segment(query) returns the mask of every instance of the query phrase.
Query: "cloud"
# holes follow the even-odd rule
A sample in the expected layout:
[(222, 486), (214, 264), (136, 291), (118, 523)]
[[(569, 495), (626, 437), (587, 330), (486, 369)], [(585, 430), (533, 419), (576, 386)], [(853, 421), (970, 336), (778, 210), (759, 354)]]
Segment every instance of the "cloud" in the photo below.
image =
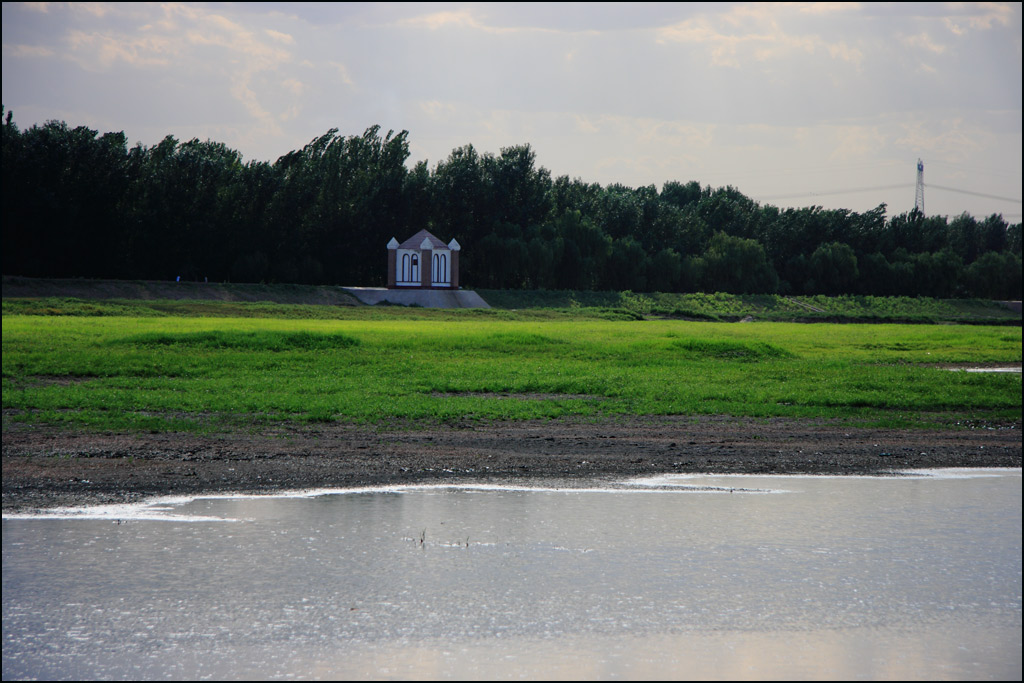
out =
[(876, 126), (868, 126), (854, 125), (852, 126), (839, 126), (835, 128), (836, 145), (829, 157), (829, 160), (846, 162), (850, 161), (870, 158), (886, 147), (887, 138)]
[(264, 31), (268, 36), (277, 41), (286, 44), (290, 44), (294, 43), (294, 38), (290, 34), (284, 33), (270, 29), (264, 29)]
[(841, 41), (838, 43), (827, 45), (827, 48), (831, 57), (859, 66), (864, 61), (864, 53), (860, 50), (856, 48), (852, 48), (847, 45), (845, 41)]
[(460, 10), (458, 11), (443, 11), (400, 20), (398, 24), (426, 28), (430, 30), (436, 30), (450, 26), (454, 26), (462, 28), (471, 28), (484, 31), (486, 27), (476, 20), (468, 10)]
[(947, 7), (951, 10), (963, 10), (951, 16), (943, 17), (943, 23), (948, 30), (956, 35), (963, 35), (970, 31), (990, 30), (997, 24), (1008, 27), (1011, 23), (1015, 12), (1013, 5), (1019, 3), (1005, 3), (984, 2), (980, 3), (948, 3)]
[[(201, 8), (179, 5), (164, 5), (169, 23), (176, 24), (181, 20), (185, 20), (184, 39), (188, 44), (220, 49), (225, 52), (226, 59), (217, 60), (221, 67), (227, 69), (231, 83), (229, 92), (259, 124), (260, 133), (275, 135), (281, 132), (277, 120), (262, 102), (260, 95), (253, 86), (258, 75), (275, 70), (293, 60), (289, 50), (261, 40), (258, 33), (222, 15), (208, 12)], [(276, 43), (292, 41), (290, 35), (267, 28), (264, 33)], [(281, 83), (294, 94), (298, 80), (286, 79)], [(296, 111), (296, 103), (289, 102), (289, 111)]]
[(113, 3), (87, 2), (75, 2), (68, 5), (77, 11), (89, 14), (97, 18), (101, 18), (113, 11)]
[(115, 3), (91, 2), (67, 2), (63, 3), (43, 2), (24, 2), (19, 4), (26, 9), (45, 14), (49, 14), (51, 10), (59, 8), (64, 9), (70, 9), (77, 12), (85, 13), (97, 18), (102, 18), (114, 11)]
[[(272, 29), (253, 30), (225, 16), (198, 6), (172, 3), (155, 6), (130, 7), (104, 30), (69, 29), (65, 38), (69, 58), (88, 71), (105, 71), (120, 62), (137, 69), (171, 68), (200, 77), (221, 72), (230, 80), (226, 91), (242, 105), (263, 133), (276, 134), (280, 132), (277, 119), (262, 102), (270, 98), (261, 95), (256, 86), (257, 77), (277, 70), (292, 61), (292, 55), (285, 46), (293, 40), (289, 34)], [(293, 97), (301, 94), (301, 83), (294, 78), (272, 79)], [(97, 5), (86, 10), (97, 16), (104, 16), (111, 8)], [(294, 113), (297, 103), (290, 101), (275, 104)], [(210, 49), (216, 57), (211, 59)]]
[(90, 70), (105, 70), (119, 60), (135, 66), (168, 65), (173, 56), (179, 52), (179, 48), (174, 41), (162, 36), (148, 36), (136, 37), (72, 30), (68, 33), (66, 41), (71, 50), (70, 57), (83, 68)]
[(302, 82), (293, 78), (288, 78), (281, 82), (282, 87), (283, 87), (294, 95), (301, 95), (306, 89), (306, 85)]
[(600, 127), (587, 117), (579, 114), (574, 114), (575, 127), (579, 132), (590, 135), (596, 134), (600, 132)]
[(398, 25), (402, 26), (419, 27), (434, 31), (451, 27), (470, 30), (492, 34), (511, 34), (528, 32), (557, 33), (564, 33), (561, 29), (541, 25), (539, 21), (529, 22), (525, 25), (513, 25), (501, 26), (490, 23), (467, 9), (436, 12), (398, 20)]
[(863, 61), (863, 52), (844, 41), (831, 43), (812, 32), (790, 29), (783, 26), (802, 14), (816, 16), (851, 10), (845, 3), (820, 3), (808, 6), (766, 3), (734, 6), (726, 12), (718, 14), (707, 14), (664, 27), (655, 32), (657, 43), (680, 43), (706, 46), (710, 50), (711, 64), (739, 68), (752, 61), (762, 63), (798, 54), (812, 54), (821, 51), (836, 59), (858, 65)]
[(916, 154), (953, 163), (963, 162), (975, 153), (993, 146), (995, 138), (991, 132), (969, 123), (960, 118), (956, 118), (929, 125), (921, 123), (908, 123), (903, 126), (903, 134), (894, 140), (894, 144), (912, 151)]
[(3, 45), (3, 51), (6, 56), (16, 58), (41, 58), (50, 57), (55, 54), (53, 50), (44, 46), (26, 45), (18, 44), (16, 45)]
[(456, 106), (452, 103), (433, 100), (430, 101), (423, 101), (419, 103), (419, 109), (431, 119), (446, 119), (456, 112)]
[(934, 54), (941, 54), (945, 52), (947, 48), (946, 46), (935, 42), (932, 39), (927, 33), (923, 32), (919, 34), (911, 36), (905, 36), (901, 38), (903, 43), (911, 47), (928, 51)]
[(282, 113), (278, 117), (282, 122), (286, 122), (295, 119), (300, 115), (302, 108), (297, 105), (293, 105), (289, 107)]
[(328, 61), (327, 64), (335, 70), (345, 85), (353, 86), (354, 84), (350, 76), (348, 69), (345, 64), (334, 61)]
[(796, 10), (802, 14), (817, 15), (823, 15), (846, 12), (855, 12), (861, 10), (862, 4), (858, 2), (813, 2), (797, 4)]

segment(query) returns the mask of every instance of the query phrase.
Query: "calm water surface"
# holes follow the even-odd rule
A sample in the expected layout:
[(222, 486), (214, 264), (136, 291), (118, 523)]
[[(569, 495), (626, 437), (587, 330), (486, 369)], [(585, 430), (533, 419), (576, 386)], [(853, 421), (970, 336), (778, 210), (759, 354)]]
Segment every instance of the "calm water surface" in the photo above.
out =
[(662, 477), (582, 490), (535, 487), (408, 487), (292, 497), (220, 497), (83, 511), (44, 518), (3, 518), (3, 678), (656, 678), (1021, 679), (1021, 470), (936, 471), (898, 478), (755, 477)]

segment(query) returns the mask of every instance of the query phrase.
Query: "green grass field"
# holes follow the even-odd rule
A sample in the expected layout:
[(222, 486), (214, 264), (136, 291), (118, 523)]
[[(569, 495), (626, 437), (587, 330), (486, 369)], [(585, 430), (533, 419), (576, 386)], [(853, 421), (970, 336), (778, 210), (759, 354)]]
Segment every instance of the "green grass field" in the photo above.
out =
[(836, 418), (858, 424), (898, 426), (1017, 421), (1021, 420), (1021, 375), (950, 372), (942, 364), (1021, 363), (1021, 327), (1000, 326), (687, 322), (678, 320), (616, 320), (614, 315), (580, 312), (445, 311), (372, 307), (344, 308), (341, 319), (318, 315), (318, 307), (202, 302), (200, 307), (172, 311), (189, 303), (166, 302), (166, 311), (146, 314), (126, 303), (78, 303), (44, 315), (25, 315), (27, 306), (4, 300), (2, 345), (4, 429), (20, 422), (106, 430), (201, 431), (258, 427), (283, 421), (302, 423), (338, 421), (384, 424), (499, 419), (725, 414), (738, 416)]

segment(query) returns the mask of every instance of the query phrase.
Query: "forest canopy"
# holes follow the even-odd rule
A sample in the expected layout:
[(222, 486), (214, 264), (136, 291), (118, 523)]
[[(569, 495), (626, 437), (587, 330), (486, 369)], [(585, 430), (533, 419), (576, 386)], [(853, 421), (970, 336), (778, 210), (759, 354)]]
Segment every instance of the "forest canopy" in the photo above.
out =
[(2, 265), (5, 276), (171, 279), (383, 286), (387, 242), (425, 229), (462, 244), (461, 279), (467, 287), (688, 292), (905, 295), (941, 297), (1019, 298), (1021, 289), (1021, 223), (1009, 224), (1000, 216), (926, 216), (915, 210), (888, 217), (884, 204), (863, 213), (814, 207), (783, 209), (754, 201), (732, 186), (713, 189), (694, 180), (633, 188), (550, 176), (528, 143), (504, 148), (497, 154), (479, 152), (471, 145), (462, 146), (431, 168), (424, 161), (409, 165), (408, 131), (383, 133), (378, 125), (348, 137), (333, 129), (274, 162), (248, 161), (221, 142), (165, 138), (155, 146), (128, 145), (124, 133), (105, 133), (55, 120), (21, 131), (6, 110), (2, 132)]

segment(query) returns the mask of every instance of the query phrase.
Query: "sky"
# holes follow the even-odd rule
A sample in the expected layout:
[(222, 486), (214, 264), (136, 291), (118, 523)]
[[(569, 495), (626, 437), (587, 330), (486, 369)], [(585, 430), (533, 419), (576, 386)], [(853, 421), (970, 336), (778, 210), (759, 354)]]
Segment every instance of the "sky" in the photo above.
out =
[(528, 142), (551, 175), (635, 187), (693, 180), (714, 187), (731, 185), (759, 202), (785, 207), (814, 205), (864, 211), (886, 202), (889, 216), (914, 208), (917, 159), (924, 161), (925, 213), (947, 215), (1001, 213), (1014, 223), (1022, 219), (1022, 12), (1020, 3), (383, 3), (42, 3), (2, 4), (2, 100), (21, 129), (55, 119), (105, 132), (124, 131), (130, 144), (154, 145), (167, 135), (223, 142), (250, 160), (273, 161), (335, 127), (344, 135), (358, 135), (371, 126), (409, 133), (410, 165), (423, 160), (432, 168), (455, 148), (471, 143), (481, 154)]

